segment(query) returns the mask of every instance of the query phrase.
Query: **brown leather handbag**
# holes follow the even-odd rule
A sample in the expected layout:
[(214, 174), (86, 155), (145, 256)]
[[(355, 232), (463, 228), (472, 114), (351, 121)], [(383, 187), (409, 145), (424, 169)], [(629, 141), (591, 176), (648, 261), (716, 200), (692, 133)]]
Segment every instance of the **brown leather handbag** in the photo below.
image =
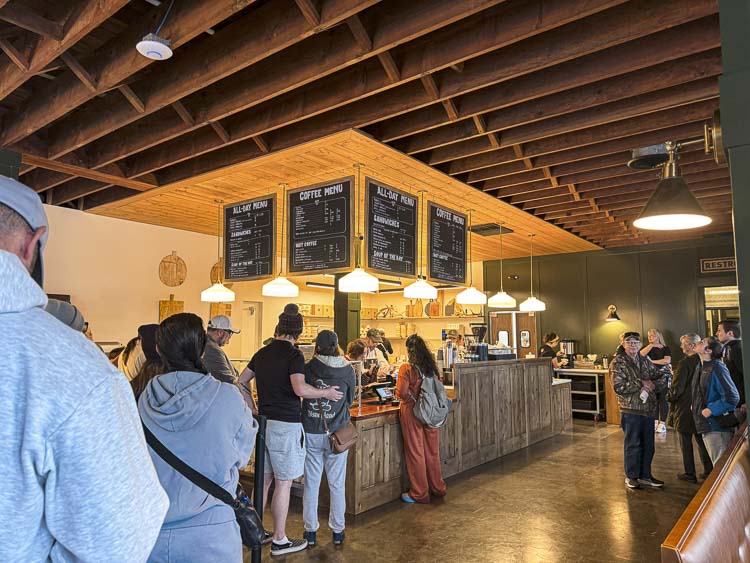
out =
[(320, 402), (318, 399), (319, 409), (326, 434), (328, 436), (332, 452), (338, 454), (347, 451), (357, 443), (358, 437), (358, 433), (354, 424), (350, 421), (342, 428), (333, 433), (330, 432), (323, 410), (320, 407)]

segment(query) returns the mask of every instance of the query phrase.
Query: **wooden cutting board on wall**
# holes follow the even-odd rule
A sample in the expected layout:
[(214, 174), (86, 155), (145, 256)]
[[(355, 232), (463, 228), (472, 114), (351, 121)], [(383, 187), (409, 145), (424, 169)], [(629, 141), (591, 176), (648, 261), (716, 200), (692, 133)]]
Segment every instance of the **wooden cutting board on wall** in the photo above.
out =
[(163, 257), (159, 265), (159, 278), (167, 287), (176, 287), (184, 283), (187, 275), (187, 268), (186, 264), (182, 258), (178, 256), (176, 251), (172, 251), (170, 255)]
[(165, 319), (175, 314), (184, 312), (184, 301), (174, 300), (174, 294), (170, 294), (169, 300), (159, 300), (159, 324)]

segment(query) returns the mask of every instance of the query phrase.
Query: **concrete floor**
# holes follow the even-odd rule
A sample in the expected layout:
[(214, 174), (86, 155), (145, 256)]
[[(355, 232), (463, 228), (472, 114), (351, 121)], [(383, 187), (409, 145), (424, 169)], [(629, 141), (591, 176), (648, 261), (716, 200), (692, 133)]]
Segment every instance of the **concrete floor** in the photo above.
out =
[[(676, 434), (670, 430), (666, 435), (657, 435), (653, 474), (667, 483), (663, 490), (629, 490), (625, 488), (622, 464), (623, 437), (619, 427), (576, 420), (573, 430), (448, 480), (448, 495), (444, 500), (428, 505), (407, 505), (396, 501), (355, 518), (347, 517), (346, 544), (338, 549), (332, 545), (326, 515), (322, 514), (317, 546), (300, 553), (272, 559), (280, 561), (391, 562), (501, 562), (519, 561), (572, 562), (631, 561), (656, 562), (660, 560), (660, 545), (699, 486), (676, 480), (682, 466)], [(293, 499), (287, 530), (294, 537), (302, 537), (301, 499)], [(267, 528), (272, 530), (272, 520), (268, 514), (265, 519)], [(263, 560), (271, 560), (269, 549), (264, 548)], [(250, 554), (246, 553), (245, 561), (250, 563)]]

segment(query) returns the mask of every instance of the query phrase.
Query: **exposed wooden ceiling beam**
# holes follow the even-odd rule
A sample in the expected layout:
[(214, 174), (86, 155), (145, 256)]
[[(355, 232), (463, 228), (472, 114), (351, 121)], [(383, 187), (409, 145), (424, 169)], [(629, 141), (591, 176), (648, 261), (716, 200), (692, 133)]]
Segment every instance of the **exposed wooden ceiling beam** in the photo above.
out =
[(117, 89), (121, 92), (128, 102), (132, 105), (134, 109), (140, 113), (145, 112), (145, 105), (142, 99), (138, 97), (138, 96), (128, 84), (124, 84), (117, 87)]
[(0, 20), (6, 21), (27, 30), (42, 36), (60, 42), (63, 38), (63, 26), (62, 24), (43, 17), (31, 9), (18, 2), (16, 2), (0, 7)]
[(98, 92), (96, 81), (77, 59), (69, 52), (65, 52), (60, 55), (61, 59), (86, 88), (94, 95)]
[(319, 8), (313, 0), (295, 0), (295, 2), (310, 26), (316, 28), (320, 22), (320, 15)]
[(224, 143), (228, 143), (231, 139), (230, 135), (224, 126), (218, 121), (214, 121), (209, 123), (210, 126), (218, 136)]
[(156, 185), (120, 177), (86, 168), (39, 157), (32, 155), (24, 154), (22, 157), (22, 162), (43, 168), (90, 179), (98, 181), (102, 181), (121, 186), (141, 191), (152, 189)]
[(0, 38), (0, 48), (21, 70), (25, 72), (29, 70), (29, 59), (22, 53), (6, 38)]
[(381, 52), (377, 56), (379, 60), (390, 80), (394, 83), (399, 82), (401, 77), (400, 72), (396, 63), (393, 57), (389, 51)]
[(369, 53), (372, 49), (372, 41), (369, 34), (358, 15), (355, 14), (346, 19), (346, 23), (352, 34), (355, 40), (360, 47), (363, 53)]

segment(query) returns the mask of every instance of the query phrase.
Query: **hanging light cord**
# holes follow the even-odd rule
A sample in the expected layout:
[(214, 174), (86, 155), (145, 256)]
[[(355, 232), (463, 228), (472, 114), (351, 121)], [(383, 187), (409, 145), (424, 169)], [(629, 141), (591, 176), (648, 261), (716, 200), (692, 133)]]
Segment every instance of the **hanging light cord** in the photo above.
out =
[(217, 204), (217, 223), (218, 225), (217, 229), (218, 233), (217, 240), (217, 259), (219, 268), (218, 269), (218, 282), (222, 284), (223, 272), (223, 266), (221, 258), (221, 249), (222, 229), (221, 210), (221, 206), (222, 200), (214, 200)]
[(166, 21), (167, 18), (171, 10), (174, 3), (174, 0), (172, 0), (161, 21), (161, 22), (154, 33), (158, 35)]
[(533, 297), (533, 242), (534, 234), (529, 234), (530, 240), (530, 296)]
[(469, 286), (472, 287), (473, 285), (473, 269), (471, 264), (472, 258), (472, 244), (471, 233), (472, 215), (472, 211), (470, 208), (469, 213), (469, 223), (467, 232), (468, 244), (468, 248), (469, 252), (468, 255), (469, 261), (468, 265), (470, 282)]
[(422, 215), (420, 223), (424, 230), (420, 228), (420, 236), (418, 239), (418, 254), (417, 261), (418, 259), (417, 267), (418, 271), (417, 279), (424, 278), (426, 281), (426, 275), (424, 275), (423, 253), (422, 246), (425, 241), (421, 238), (428, 233), (426, 233), (427, 227), (427, 220), (425, 208), (426, 204), (424, 196), (425, 191), (423, 189), (418, 193), (420, 214)]
[(500, 221), (500, 250), (501, 252), (500, 263), (501, 290), (500, 291), (504, 293), (503, 282), (503, 226), (504, 222)]

